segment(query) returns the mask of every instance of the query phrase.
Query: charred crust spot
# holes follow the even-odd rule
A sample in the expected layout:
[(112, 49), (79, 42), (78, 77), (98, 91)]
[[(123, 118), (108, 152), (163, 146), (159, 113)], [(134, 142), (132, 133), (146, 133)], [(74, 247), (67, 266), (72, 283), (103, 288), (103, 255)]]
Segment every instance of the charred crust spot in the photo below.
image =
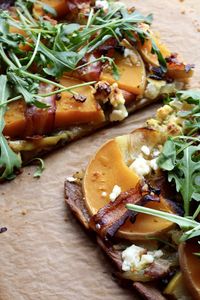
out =
[(61, 94), (56, 94), (56, 101), (59, 101), (61, 98)]
[(186, 73), (187, 73), (193, 69), (194, 67), (195, 69), (195, 64), (187, 64), (185, 67), (185, 69)]
[(175, 63), (175, 64), (179, 63), (177, 56), (178, 58), (178, 54), (176, 53), (172, 53), (170, 56), (165, 58), (166, 62), (169, 63)]
[(152, 67), (151, 70), (153, 74), (149, 76), (155, 76), (158, 81), (158, 77), (161, 81), (165, 76), (165, 73), (163, 71), (161, 67)]
[(74, 94), (72, 98), (76, 101), (82, 103), (84, 103), (87, 99), (87, 97), (83, 95), (79, 94)]

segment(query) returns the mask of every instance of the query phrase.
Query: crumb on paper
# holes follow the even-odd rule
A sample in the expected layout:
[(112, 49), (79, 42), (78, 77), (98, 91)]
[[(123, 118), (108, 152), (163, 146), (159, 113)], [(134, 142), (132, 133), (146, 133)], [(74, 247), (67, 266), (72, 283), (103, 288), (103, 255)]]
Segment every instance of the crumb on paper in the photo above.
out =
[(22, 210), (21, 213), (21, 215), (25, 215), (24, 216), (27, 214), (27, 210)]
[(5, 227), (1, 227), (0, 229), (0, 233), (3, 233), (7, 231), (7, 228)]

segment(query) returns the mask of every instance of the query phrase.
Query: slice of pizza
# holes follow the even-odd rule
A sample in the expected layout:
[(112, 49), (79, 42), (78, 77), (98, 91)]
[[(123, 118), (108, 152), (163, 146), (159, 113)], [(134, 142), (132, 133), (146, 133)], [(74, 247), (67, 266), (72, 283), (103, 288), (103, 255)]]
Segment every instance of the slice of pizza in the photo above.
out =
[(120, 2), (67, 0), (29, 1), (17, 0), (13, 6), (6, 10), (0, 10), (1, 27), (2, 31), (0, 47), (1, 69), (0, 81), (1, 87), (0, 108), (1, 118), (0, 145), (1, 179), (12, 179), (17, 168), (38, 156), (109, 124), (124, 120), (132, 112), (160, 99), (165, 95), (173, 95), (177, 90), (182, 89), (192, 75), (194, 66), (183, 63), (179, 55), (171, 52), (151, 30), (152, 15), (143, 16), (134, 9), (128, 9)]
[(169, 103), (158, 109), (156, 117), (147, 121), (144, 128), (137, 129), (130, 134), (114, 138), (105, 143), (91, 159), (84, 172), (76, 174), (65, 181), (65, 194), (68, 207), (89, 233), (96, 233), (97, 242), (108, 256), (116, 268), (116, 276), (124, 283), (135, 288), (144, 299), (152, 300), (159, 299), (200, 299), (199, 261), (200, 249), (199, 243), (200, 239), (199, 207), (200, 187), (199, 177), (200, 171), (200, 131), (199, 127), (200, 117), (200, 91), (184, 91), (177, 93), (176, 97), (168, 99)]

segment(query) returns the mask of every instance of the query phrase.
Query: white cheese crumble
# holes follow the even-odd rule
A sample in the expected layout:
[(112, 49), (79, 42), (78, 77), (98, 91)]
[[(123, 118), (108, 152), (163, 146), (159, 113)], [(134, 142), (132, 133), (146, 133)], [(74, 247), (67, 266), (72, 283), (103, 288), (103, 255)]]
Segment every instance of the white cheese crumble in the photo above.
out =
[(149, 156), (150, 154), (150, 148), (148, 146), (144, 145), (141, 147), (141, 151), (146, 155)]
[(113, 109), (113, 110), (110, 115), (109, 117), (111, 122), (117, 121), (121, 121), (125, 119), (128, 115), (128, 112), (125, 106), (126, 105), (120, 104), (117, 108)]
[(151, 251), (147, 251), (147, 249), (140, 247), (137, 246), (133, 244), (133, 245), (125, 249), (122, 253), (122, 259), (123, 261), (122, 266), (122, 270), (125, 271), (138, 271), (145, 268), (148, 265), (153, 263), (156, 258), (160, 258), (163, 254), (164, 253), (160, 250)]
[(107, 195), (107, 193), (105, 191), (101, 193), (102, 197), (106, 197)]
[(158, 157), (160, 155), (160, 151), (158, 149), (154, 149), (156, 150), (153, 150), (153, 155), (152, 153), (153, 157)]
[(124, 51), (124, 57), (126, 58), (130, 56), (134, 55), (134, 52), (131, 50), (127, 48), (125, 48)]
[(143, 248), (139, 247), (135, 245), (133, 245), (125, 249), (122, 253), (122, 259), (123, 261), (122, 266), (122, 270), (125, 271), (130, 271), (133, 266), (138, 266), (139, 263), (141, 259), (141, 256), (146, 253), (146, 250)]
[(67, 181), (70, 182), (76, 182), (77, 179), (71, 176), (69, 176), (68, 178), (67, 176)]
[(120, 195), (121, 191), (121, 187), (117, 185), (116, 184), (113, 188), (113, 189), (110, 195), (109, 196), (110, 201), (114, 202), (119, 195)]
[(141, 156), (139, 156), (139, 158), (138, 156), (130, 166), (130, 170), (131, 168), (138, 176), (142, 177), (150, 173), (151, 169), (149, 165), (149, 161), (145, 159)]
[(109, 6), (109, 5), (108, 1), (104, 0), (96, 0), (95, 5), (96, 8), (101, 9), (102, 8), (104, 10), (108, 10)]
[(150, 167), (155, 171), (158, 169), (157, 158), (155, 158), (151, 160), (150, 163)]

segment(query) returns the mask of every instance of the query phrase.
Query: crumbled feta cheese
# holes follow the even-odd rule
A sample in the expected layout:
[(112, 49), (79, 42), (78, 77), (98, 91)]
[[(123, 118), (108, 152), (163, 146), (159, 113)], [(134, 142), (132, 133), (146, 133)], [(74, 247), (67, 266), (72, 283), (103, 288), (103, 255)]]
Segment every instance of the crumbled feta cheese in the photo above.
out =
[(148, 250), (141, 247), (139, 247), (133, 244), (133, 245), (129, 247), (122, 252), (122, 259), (123, 261), (122, 266), (122, 270), (125, 271), (138, 271), (145, 268), (148, 265), (153, 263), (155, 259), (160, 258), (163, 254), (164, 253), (160, 250), (150, 251), (146, 251)]
[(144, 94), (148, 99), (152, 99), (152, 100), (157, 98), (160, 94), (161, 90), (162, 87), (166, 85), (166, 81), (160, 80), (148, 79), (148, 83)]
[(108, 10), (109, 6), (109, 5), (108, 1), (104, 0), (96, 0), (95, 5), (96, 8), (101, 9), (102, 8), (104, 10)]
[(151, 160), (150, 163), (150, 167), (155, 171), (158, 169), (157, 158), (155, 158)]
[(138, 176), (142, 177), (150, 173), (151, 169), (149, 165), (149, 161), (140, 156), (136, 158), (132, 164), (131, 163), (130, 169), (134, 170)]
[(148, 251), (148, 255), (149, 254), (154, 256), (154, 258), (159, 258), (163, 256), (163, 251), (161, 250), (157, 250), (153, 251)]
[(153, 263), (154, 259), (153, 255), (147, 254), (145, 254), (141, 256), (140, 264), (141, 266), (145, 266), (145, 265)]
[(109, 117), (111, 122), (117, 121), (121, 121), (125, 119), (128, 115), (128, 112), (125, 106), (126, 105), (120, 104), (117, 108), (112, 111)]
[(130, 56), (134, 55), (134, 53), (131, 49), (125, 48), (124, 51), (124, 56), (125, 58)]
[(110, 201), (114, 202), (119, 195), (120, 195), (121, 191), (121, 187), (117, 185), (116, 184), (113, 188), (113, 189), (110, 195), (109, 196)]
[(102, 192), (101, 196), (102, 194), (102, 197), (106, 197), (107, 195), (107, 193), (106, 192)]
[(70, 182), (76, 182), (77, 179), (71, 176), (69, 177), (67, 177), (67, 181)]
[(153, 152), (152, 156), (154, 157), (158, 157), (160, 155), (160, 151), (158, 149), (154, 149)]
[(150, 154), (150, 148), (148, 146), (144, 145), (141, 147), (141, 151), (146, 155), (149, 156)]
[(146, 249), (139, 247), (133, 244), (133, 245), (129, 247), (122, 252), (122, 259), (123, 261), (122, 266), (122, 270), (125, 271), (130, 271), (132, 267), (138, 266), (139, 263), (142, 255), (146, 253)]

